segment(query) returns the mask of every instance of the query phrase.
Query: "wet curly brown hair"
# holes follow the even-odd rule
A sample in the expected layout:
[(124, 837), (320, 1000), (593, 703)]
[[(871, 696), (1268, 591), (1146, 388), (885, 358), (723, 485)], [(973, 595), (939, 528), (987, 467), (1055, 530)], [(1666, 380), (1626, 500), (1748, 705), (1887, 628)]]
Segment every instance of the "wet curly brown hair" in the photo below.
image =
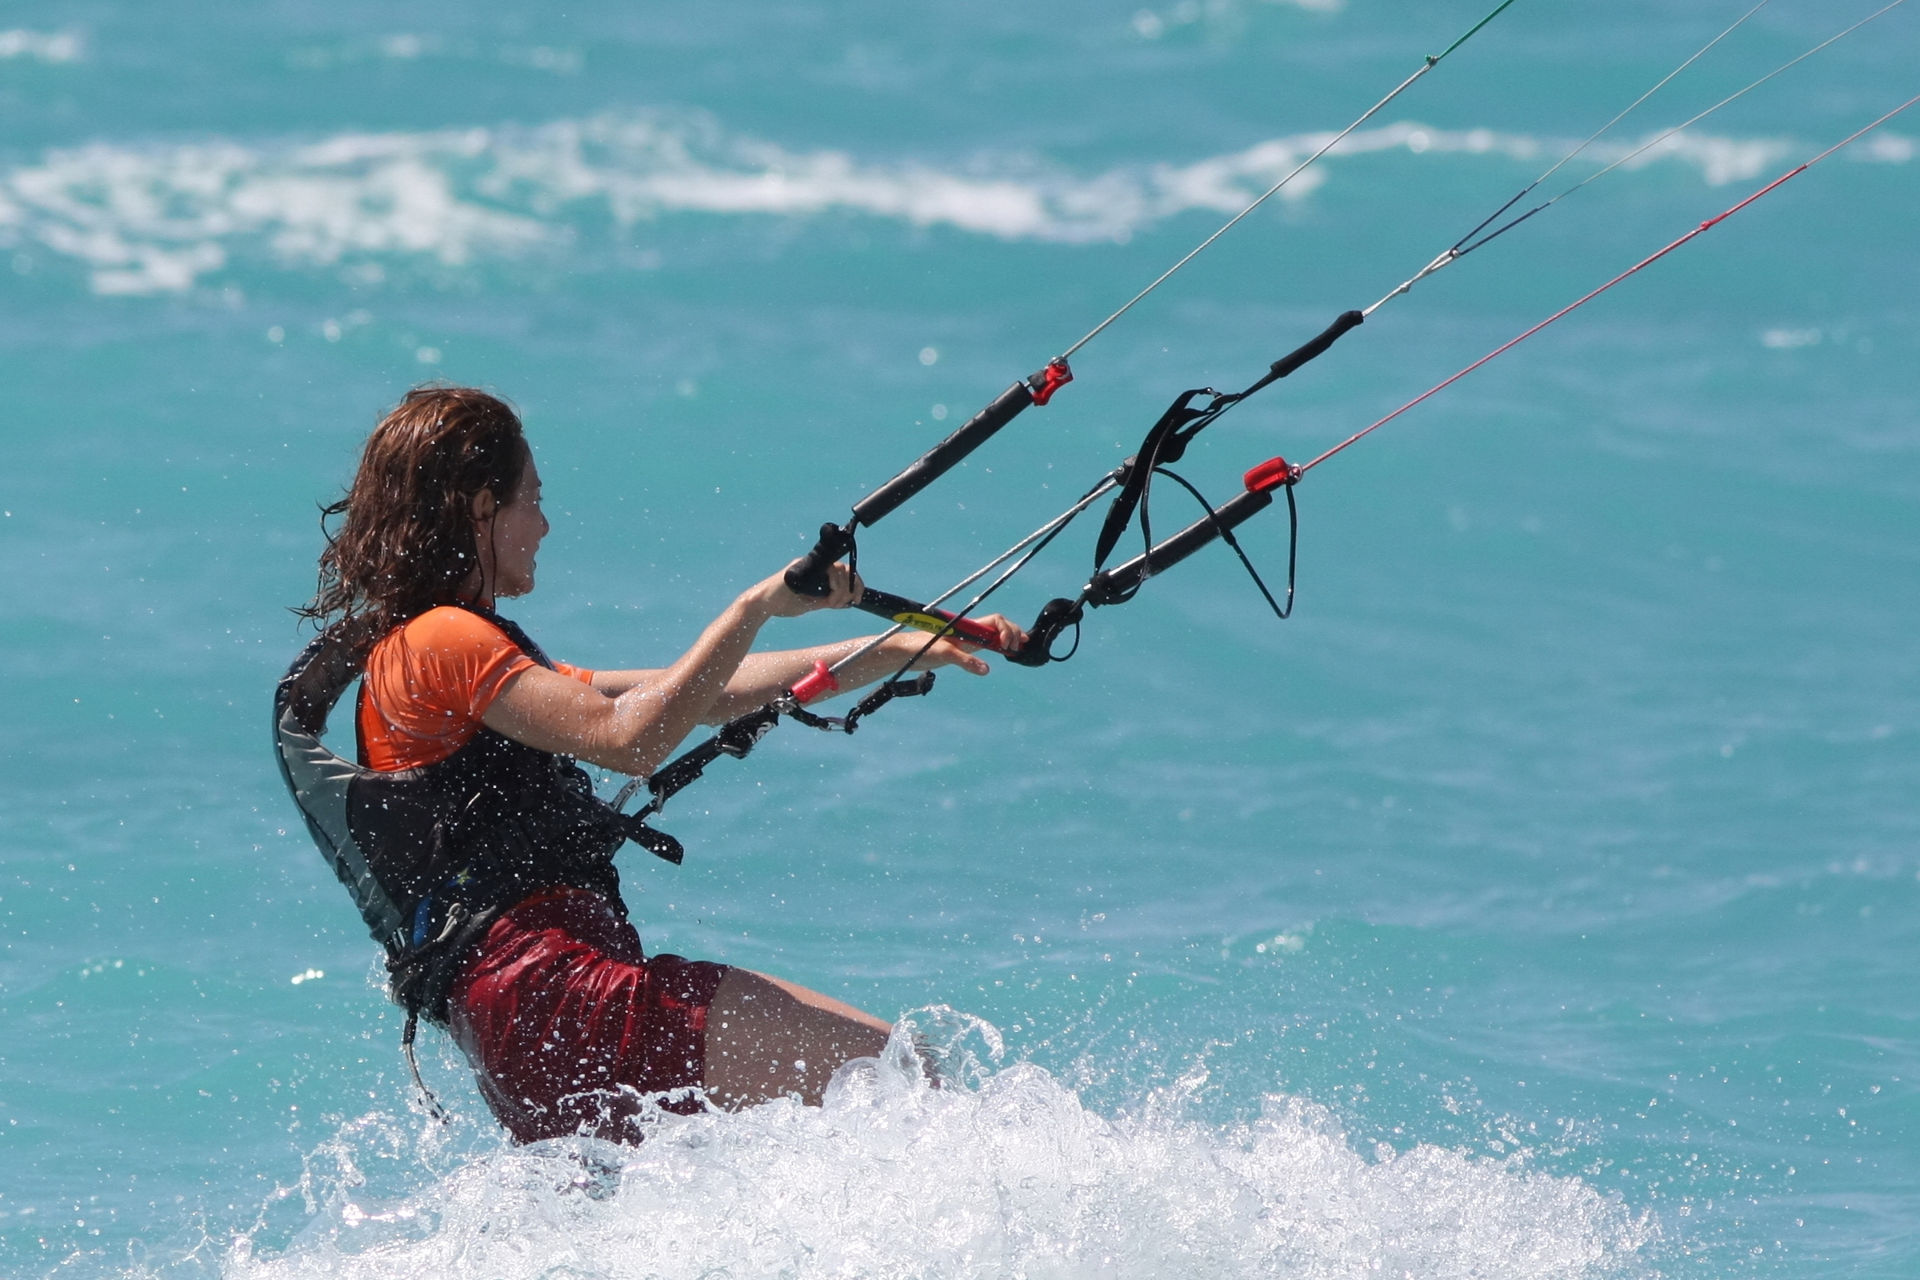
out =
[[(437, 605), (456, 602), (480, 561), (471, 512), (473, 497), (488, 489), (502, 506), (512, 500), (529, 460), (521, 422), (513, 408), (495, 396), (469, 387), (414, 388), (375, 428), (365, 444), (355, 477), (345, 497), (323, 508), (322, 528), (328, 531), (314, 599), (294, 612), (319, 624), (337, 616), (360, 619), (377, 634)], [(329, 530), (329, 520), (342, 518), (338, 530)]]

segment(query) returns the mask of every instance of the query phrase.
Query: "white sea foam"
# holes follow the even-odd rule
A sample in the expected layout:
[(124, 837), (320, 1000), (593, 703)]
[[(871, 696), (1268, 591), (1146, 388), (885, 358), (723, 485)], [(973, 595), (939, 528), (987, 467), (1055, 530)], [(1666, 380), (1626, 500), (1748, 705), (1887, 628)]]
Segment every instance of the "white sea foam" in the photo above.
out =
[(325, 266), (352, 256), (418, 255), (457, 265), (484, 251), (513, 251), (552, 234), (538, 219), (484, 205), (460, 190), (460, 167), (487, 152), (488, 135), (476, 131), (427, 135), (342, 136), (319, 144), (269, 152), (224, 142), (155, 150), (99, 144), (50, 154), (42, 163), (0, 176), (0, 237), (42, 246), (88, 265), (95, 291), (106, 294), (178, 291), (226, 265), (230, 252), (258, 245), (288, 265)]
[(1216, 1128), (1183, 1117), (1179, 1089), (1154, 1098), (1137, 1116), (1098, 1116), (1050, 1074), (1028, 1064), (970, 1072), (972, 1079), (930, 1090), (899, 1038), (886, 1061), (849, 1064), (820, 1110), (776, 1102), (738, 1115), (660, 1116), (638, 1149), (577, 1142), (480, 1153), (383, 1199), (369, 1189), (369, 1170), (409, 1145), (406, 1124), (368, 1121), (351, 1126), (310, 1162), (308, 1223), (288, 1249), (271, 1251), (243, 1238), (225, 1259), (228, 1276), (275, 1280), (296, 1277), (772, 1276), (1323, 1277), (1586, 1277), (1648, 1273), (1655, 1226), (1575, 1178), (1547, 1176), (1511, 1157), (1498, 1161), (1431, 1146), (1360, 1153), (1325, 1110), (1292, 1098), (1273, 1096), (1256, 1122)]
[[(1246, 5), (1239, 0), (1178, 0), (1163, 9), (1142, 8), (1135, 13), (1130, 24), (1135, 33), (1143, 39), (1153, 40), (1182, 27), (1197, 25), (1240, 24), (1246, 20)], [(1345, 0), (1259, 0), (1261, 4), (1283, 5), (1320, 13), (1336, 13), (1344, 8)]]
[(45, 32), (19, 28), (0, 31), (0, 60), (19, 58), (30, 58), (49, 63), (66, 63), (78, 61), (83, 57), (85, 49), (84, 41), (78, 33), (67, 31)]
[(1880, 132), (1865, 140), (1856, 153), (1857, 158), (1871, 162), (1902, 164), (1911, 162), (1916, 154), (1916, 140), (1902, 135)]
[[(598, 217), (626, 227), (672, 214), (791, 219), (843, 213), (1001, 238), (1069, 244), (1118, 241), (1184, 212), (1230, 215), (1309, 157), (1331, 134), (1292, 135), (1184, 165), (1136, 165), (1084, 176), (1031, 160), (986, 160), (947, 169), (915, 161), (864, 161), (838, 150), (795, 151), (726, 133), (706, 116), (643, 114), (558, 121), (536, 127), (341, 135), (312, 141), (258, 144), (221, 141), (169, 146), (92, 145), (48, 153), (37, 162), (0, 173), (0, 247), (46, 250), (83, 264), (99, 294), (153, 294), (186, 290), (236, 264), (268, 263), (299, 270), (360, 267), (407, 259), (450, 266), (562, 248)], [(1305, 200), (1347, 165), (1371, 156), (1490, 157), (1508, 162), (1498, 181), (1523, 179), (1565, 144), (1485, 129), (1446, 131), (1403, 122), (1357, 132), (1283, 191), (1288, 199)], [(1627, 169), (1681, 161), (1714, 185), (1754, 178), (1793, 151), (1790, 143), (1681, 133), (1632, 160)], [(1869, 158), (1892, 163), (1911, 159), (1912, 143), (1889, 135), (1878, 140)], [(1626, 143), (1593, 152), (1602, 161), (1628, 153)]]

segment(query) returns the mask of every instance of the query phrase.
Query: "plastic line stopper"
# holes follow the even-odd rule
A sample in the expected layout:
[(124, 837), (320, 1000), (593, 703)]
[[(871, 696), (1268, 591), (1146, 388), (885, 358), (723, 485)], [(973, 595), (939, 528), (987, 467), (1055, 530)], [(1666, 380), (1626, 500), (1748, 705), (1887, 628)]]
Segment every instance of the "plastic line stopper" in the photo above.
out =
[(1277, 456), (1248, 470), (1243, 476), (1243, 484), (1246, 492), (1264, 492), (1295, 482), (1297, 476), (1292, 466), (1282, 457)]
[(817, 661), (810, 672), (794, 683), (790, 691), (795, 700), (803, 705), (840, 691), (839, 683), (824, 661)]

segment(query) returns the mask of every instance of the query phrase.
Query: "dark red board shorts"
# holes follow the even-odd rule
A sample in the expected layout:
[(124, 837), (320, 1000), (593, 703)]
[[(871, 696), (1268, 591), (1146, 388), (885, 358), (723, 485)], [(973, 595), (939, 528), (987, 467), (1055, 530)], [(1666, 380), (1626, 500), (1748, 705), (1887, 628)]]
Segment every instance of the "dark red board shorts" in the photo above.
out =
[[(477, 1071), (480, 1090), (500, 1123), (521, 1143), (582, 1132), (616, 1140), (636, 1141), (639, 1097), (703, 1083), (706, 1015), (727, 966), (670, 955), (645, 957), (637, 932), (596, 893), (563, 888), (534, 896), (503, 913), (480, 942), (451, 991), (449, 1028)], [(683, 1098), (664, 1103), (668, 1110), (690, 1112), (701, 1108), (697, 1099)]]

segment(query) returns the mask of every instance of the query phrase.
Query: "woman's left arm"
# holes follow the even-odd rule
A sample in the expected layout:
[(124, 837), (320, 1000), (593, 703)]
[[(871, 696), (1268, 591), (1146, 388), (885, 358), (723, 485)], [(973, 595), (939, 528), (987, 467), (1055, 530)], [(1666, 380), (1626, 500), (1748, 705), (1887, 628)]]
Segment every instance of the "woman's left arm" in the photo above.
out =
[[(701, 718), (703, 723), (719, 724), (764, 705), (823, 663), (831, 668), (874, 638), (862, 637), (837, 643), (792, 650), (749, 653)], [(975, 675), (986, 675), (990, 667), (975, 654), (975, 647), (946, 636), (930, 644), (928, 635), (909, 630), (891, 636), (834, 674), (841, 694), (893, 675), (911, 662), (911, 671), (953, 666)], [(591, 686), (612, 697), (648, 683), (660, 674), (653, 670), (596, 671)], [(1027, 639), (1025, 631), (998, 614), (978, 619), (1000, 632), (1002, 650), (1018, 649)]]

